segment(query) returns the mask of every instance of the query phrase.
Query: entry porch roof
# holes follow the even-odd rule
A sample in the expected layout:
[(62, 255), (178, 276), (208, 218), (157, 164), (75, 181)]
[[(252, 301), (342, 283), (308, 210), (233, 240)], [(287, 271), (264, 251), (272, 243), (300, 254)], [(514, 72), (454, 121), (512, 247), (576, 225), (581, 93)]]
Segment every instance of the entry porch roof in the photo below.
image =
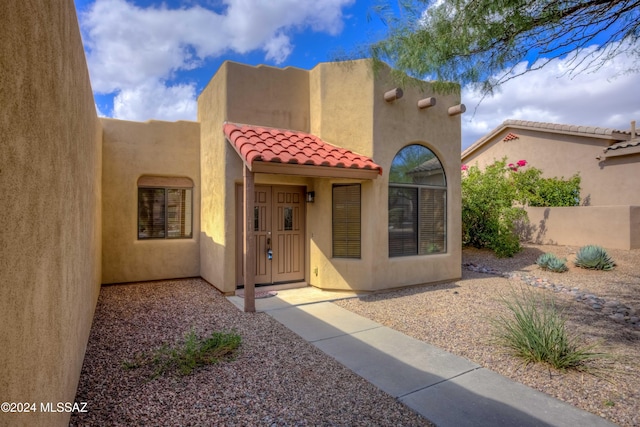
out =
[(359, 179), (373, 179), (382, 174), (382, 167), (378, 165), (370, 158), (330, 144), (311, 134), (299, 131), (225, 122), (223, 126), (223, 131), (228, 141), (234, 148), (250, 171), (257, 173), (271, 173), (306, 176), (350, 178)]

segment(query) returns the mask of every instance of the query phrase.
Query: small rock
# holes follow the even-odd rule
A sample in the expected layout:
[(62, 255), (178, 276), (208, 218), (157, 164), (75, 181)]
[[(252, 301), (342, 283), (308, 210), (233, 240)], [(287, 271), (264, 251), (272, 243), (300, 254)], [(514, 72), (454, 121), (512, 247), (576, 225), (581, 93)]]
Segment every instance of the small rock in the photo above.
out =
[(624, 322), (624, 315), (620, 313), (616, 313), (616, 314), (609, 316), (609, 317), (615, 321), (620, 322)]

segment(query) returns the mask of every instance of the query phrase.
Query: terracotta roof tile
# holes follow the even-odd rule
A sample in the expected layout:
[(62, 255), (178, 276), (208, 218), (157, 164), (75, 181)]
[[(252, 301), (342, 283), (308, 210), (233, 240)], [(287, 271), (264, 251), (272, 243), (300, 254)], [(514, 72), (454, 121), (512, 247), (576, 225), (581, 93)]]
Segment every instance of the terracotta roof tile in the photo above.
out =
[(377, 170), (380, 175), (383, 169), (369, 158), (330, 144), (311, 134), (295, 131), (231, 123), (224, 123), (223, 131), (229, 141), (248, 164), (252, 164), (257, 161), (333, 167), (372, 170)]
[(509, 141), (519, 139), (519, 136), (513, 133), (509, 133), (504, 137), (503, 141)]

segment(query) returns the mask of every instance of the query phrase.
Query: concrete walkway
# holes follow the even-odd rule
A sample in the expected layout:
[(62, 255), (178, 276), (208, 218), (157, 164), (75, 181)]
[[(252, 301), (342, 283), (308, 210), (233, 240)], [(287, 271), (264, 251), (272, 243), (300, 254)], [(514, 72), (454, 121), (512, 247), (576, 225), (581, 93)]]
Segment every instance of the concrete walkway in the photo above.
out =
[[(440, 427), (492, 426), (615, 426), (606, 420), (499, 375), (476, 364), (353, 313), (328, 301), (352, 297), (354, 294), (328, 293), (309, 287), (307, 288), (279, 291), (277, 296), (256, 300), (256, 309), (267, 313), (285, 326), (385, 392), (391, 395)], [(234, 295), (227, 298), (242, 310), (243, 299)]]

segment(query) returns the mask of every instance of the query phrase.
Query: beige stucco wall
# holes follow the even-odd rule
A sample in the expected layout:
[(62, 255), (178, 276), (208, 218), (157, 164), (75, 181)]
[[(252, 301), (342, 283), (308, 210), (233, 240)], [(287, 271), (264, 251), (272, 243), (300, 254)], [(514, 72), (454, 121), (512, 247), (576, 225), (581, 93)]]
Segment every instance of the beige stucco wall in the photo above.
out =
[(233, 207), (226, 207), (227, 197), (234, 197), (234, 184), (227, 179), (227, 168), (238, 168), (231, 163), (239, 161), (234, 153), (228, 152), (222, 130), (222, 123), (226, 120), (227, 78), (227, 63), (224, 63), (205, 88), (198, 98), (198, 122), (200, 122), (200, 133), (201, 201), (200, 256), (200, 276), (223, 291), (226, 283), (229, 288), (233, 287), (234, 263), (236, 258), (231, 258), (225, 247), (234, 239), (234, 230), (228, 226), (230, 220), (225, 213)]
[[(110, 119), (101, 119), (103, 127), (103, 246), (102, 283), (116, 283), (199, 276), (200, 272), (200, 157), (200, 123), (183, 121), (175, 122), (153, 121), (142, 123)], [(185, 177), (193, 180), (193, 239), (159, 239), (139, 240), (137, 235), (138, 225), (138, 179), (142, 176)]]
[[(477, 164), (482, 167), (506, 156), (509, 162), (515, 162), (521, 159), (527, 160), (531, 166), (541, 169), (544, 177), (570, 177), (576, 173), (580, 173), (583, 203), (593, 206), (622, 205), (640, 205), (640, 194), (635, 183), (640, 179), (640, 155), (611, 158), (601, 161), (595, 158), (603, 154), (603, 150), (611, 142), (602, 138), (560, 134), (524, 129), (513, 129), (507, 128), (497, 134), (480, 149), (462, 158), (462, 162), (471, 165)], [(509, 132), (515, 133), (520, 138), (508, 141), (502, 141)]]
[[(331, 191), (333, 183), (350, 182), (343, 179), (316, 179), (310, 190), (316, 191), (316, 202), (308, 210), (308, 236), (310, 244), (309, 283), (321, 288), (375, 290), (455, 279), (461, 277), (460, 210), (460, 183), (459, 160), (461, 133), (459, 116), (450, 117), (447, 113), (448, 108), (459, 103), (459, 98), (454, 95), (445, 96), (434, 93), (429, 85), (404, 87), (404, 97), (392, 103), (384, 102), (384, 93), (395, 86), (384, 73), (374, 75), (368, 61), (356, 61), (349, 64), (321, 64), (312, 70), (311, 86), (320, 92), (312, 93), (312, 131), (326, 141), (372, 157), (383, 168), (384, 174), (373, 181), (361, 181), (362, 217), (362, 252), (360, 260), (331, 258)], [(447, 221), (448, 225), (447, 254), (388, 258), (388, 174), (392, 160), (400, 149), (414, 143), (424, 145), (438, 155), (446, 171), (448, 192)], [(436, 107), (421, 111), (416, 105), (418, 100), (430, 96), (437, 97)]]
[(40, 402), (73, 402), (100, 287), (101, 173), (100, 123), (97, 118), (73, 1), (10, 1), (0, 7), (0, 106), (0, 204), (3, 214), (3, 229), (0, 235), (0, 402), (36, 402), (38, 413), (0, 413), (0, 425), (23, 426), (60, 426), (68, 424), (69, 414), (40, 413)]
[(530, 223), (520, 229), (522, 239), (528, 241), (541, 244), (572, 245), (579, 246), (594, 244), (613, 249), (640, 249), (640, 206), (620, 206), (556, 207), (552, 208), (530, 207), (526, 209)]

